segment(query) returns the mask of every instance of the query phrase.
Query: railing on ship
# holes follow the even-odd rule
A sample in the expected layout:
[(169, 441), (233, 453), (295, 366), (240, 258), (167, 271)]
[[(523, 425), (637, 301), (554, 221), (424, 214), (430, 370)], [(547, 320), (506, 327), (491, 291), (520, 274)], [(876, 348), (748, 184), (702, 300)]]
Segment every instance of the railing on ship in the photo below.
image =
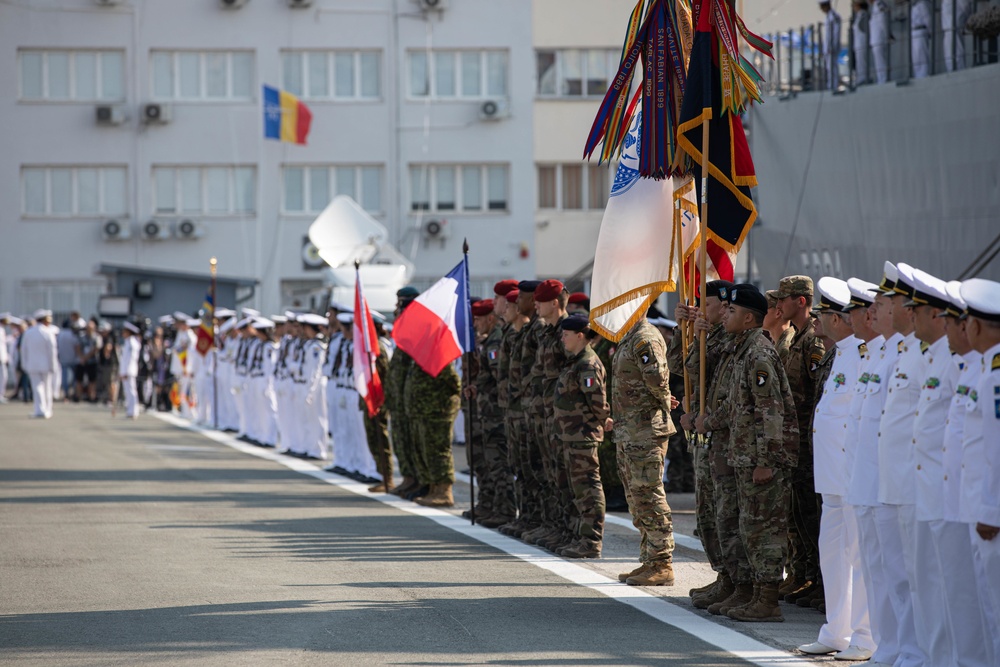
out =
[[(841, 42), (837, 55), (835, 71), (831, 73), (823, 41), (825, 31), (823, 22), (763, 35), (774, 43), (774, 60), (766, 58), (754, 50), (752, 61), (764, 77), (763, 93), (774, 95), (785, 95), (816, 90), (852, 91), (862, 85), (877, 85), (873, 47), (868, 45), (865, 71), (859, 71), (855, 50), (853, 25), (855, 17), (854, 12), (842, 17)], [(951, 54), (964, 48), (964, 59), (955, 59), (959, 69), (999, 62), (998, 35), (975, 34), (966, 29), (945, 32), (942, 27), (942, 11), (952, 12), (951, 26), (961, 20), (962, 4), (968, 4), (967, 16), (974, 16), (986, 10), (994, 11), (993, 22), (1000, 19), (1000, 7), (991, 4), (990, 0), (890, 0), (889, 40), (886, 46), (888, 70), (886, 83), (901, 84), (921, 74), (914, 69), (911, 24), (914, 6), (919, 1), (928, 1), (933, 8), (931, 25), (926, 27), (931, 37), (927, 71), (932, 77), (950, 70)], [(946, 48), (946, 35), (953, 43)]]

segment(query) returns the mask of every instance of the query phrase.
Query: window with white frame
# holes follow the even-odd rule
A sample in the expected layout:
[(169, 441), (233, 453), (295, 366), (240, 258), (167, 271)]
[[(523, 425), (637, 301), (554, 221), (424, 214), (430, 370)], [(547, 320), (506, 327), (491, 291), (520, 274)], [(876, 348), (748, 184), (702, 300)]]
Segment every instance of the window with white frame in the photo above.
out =
[(537, 165), (538, 187), (538, 209), (575, 210), (605, 210), (609, 193), (610, 173), (609, 166), (578, 163), (579, 164), (541, 164)]
[(22, 49), (18, 51), (19, 67), (19, 99), (27, 101), (70, 101), (83, 102), (106, 101), (114, 102), (125, 100), (124, 51), (74, 50), (48, 50)]
[(383, 212), (382, 199), (382, 181), (383, 167), (376, 165), (285, 165), (283, 169), (283, 183), (282, 212), (290, 214), (315, 214), (323, 211), (332, 200), (339, 195), (349, 196), (361, 205), (368, 213), (378, 214)]
[(29, 217), (116, 216), (124, 215), (128, 212), (126, 178), (127, 170), (126, 166), (25, 166), (21, 168), (22, 214)]
[(460, 98), (481, 99), (508, 96), (508, 52), (501, 50), (475, 51), (426, 50), (408, 52), (408, 65), (409, 95), (416, 98), (453, 99)]
[(606, 94), (611, 79), (618, 71), (621, 51), (616, 49), (564, 49), (560, 50), (537, 50), (536, 56), (537, 93), (541, 96), (570, 97), (602, 97)]
[(256, 168), (251, 166), (154, 166), (152, 170), (153, 188), (153, 210), (159, 215), (192, 214), (203, 216), (215, 216), (253, 214), (256, 210)]
[(465, 213), (507, 211), (509, 207), (508, 180), (508, 165), (424, 165), (410, 166), (410, 195), (412, 211), (461, 212)]
[(307, 100), (342, 100), (349, 99), (370, 100), (379, 99), (381, 95), (381, 80), (380, 53), (376, 51), (282, 51), (282, 89)]
[(248, 101), (253, 99), (254, 83), (254, 63), (252, 51), (155, 51), (151, 51), (152, 98), (160, 100), (195, 101)]

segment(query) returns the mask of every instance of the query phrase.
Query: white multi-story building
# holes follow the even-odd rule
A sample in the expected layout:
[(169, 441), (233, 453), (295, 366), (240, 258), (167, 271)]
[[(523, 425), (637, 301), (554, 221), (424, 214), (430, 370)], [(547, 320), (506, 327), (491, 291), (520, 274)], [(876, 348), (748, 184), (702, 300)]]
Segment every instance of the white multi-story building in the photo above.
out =
[[(322, 285), (320, 273), (303, 251), (308, 225), (336, 194), (349, 194), (389, 229), (391, 242), (415, 262), (417, 282), (438, 278), (460, 260), (462, 240), (468, 238), (473, 279), (483, 286), (503, 276), (529, 277), (535, 273), (535, 167), (533, 109), (536, 89), (531, 0), (23, 0), (0, 4), (0, 42), (8, 53), (0, 70), (0, 126), (5, 127), (0, 152), (0, 308), (24, 313), (41, 306), (92, 313), (109, 280), (97, 272), (99, 264), (207, 274), (210, 257), (218, 257), (220, 273), (260, 281), (251, 303), (272, 312)], [(298, 95), (314, 114), (307, 146), (264, 140), (261, 89), (265, 83)], [(541, 134), (563, 133), (565, 127), (556, 122)]]

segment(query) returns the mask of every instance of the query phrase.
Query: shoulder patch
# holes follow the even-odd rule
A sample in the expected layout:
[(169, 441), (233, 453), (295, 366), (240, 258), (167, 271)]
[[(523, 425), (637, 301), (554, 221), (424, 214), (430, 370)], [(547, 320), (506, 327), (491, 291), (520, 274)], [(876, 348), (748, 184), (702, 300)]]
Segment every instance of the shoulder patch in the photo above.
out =
[(760, 370), (756, 372), (756, 385), (759, 387), (764, 387), (767, 383), (769, 375), (766, 371)]
[(810, 356), (810, 371), (815, 372), (818, 368), (824, 355), (815, 353)]
[(1000, 369), (1000, 353), (994, 355), (991, 364), (991, 370), (995, 370)]
[(490, 349), (488, 355), (489, 360), (493, 361), (497, 359), (498, 354), (496, 349)]
[(650, 345), (648, 341), (643, 341), (636, 346), (636, 353), (643, 364), (648, 364), (654, 357)]

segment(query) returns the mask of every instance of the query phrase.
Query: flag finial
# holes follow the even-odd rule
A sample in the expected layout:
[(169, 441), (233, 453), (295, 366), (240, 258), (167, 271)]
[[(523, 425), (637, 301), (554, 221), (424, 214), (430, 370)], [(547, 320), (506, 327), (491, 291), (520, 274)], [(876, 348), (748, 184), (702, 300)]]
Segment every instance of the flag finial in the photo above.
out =
[(354, 262), (354, 267), (355, 265), (356, 270), (359, 270), (360, 265), (360, 261), (356, 259)]
[(463, 254), (468, 254), (469, 250), (469, 247), (468, 242), (466, 237), (464, 240), (463, 238)]

